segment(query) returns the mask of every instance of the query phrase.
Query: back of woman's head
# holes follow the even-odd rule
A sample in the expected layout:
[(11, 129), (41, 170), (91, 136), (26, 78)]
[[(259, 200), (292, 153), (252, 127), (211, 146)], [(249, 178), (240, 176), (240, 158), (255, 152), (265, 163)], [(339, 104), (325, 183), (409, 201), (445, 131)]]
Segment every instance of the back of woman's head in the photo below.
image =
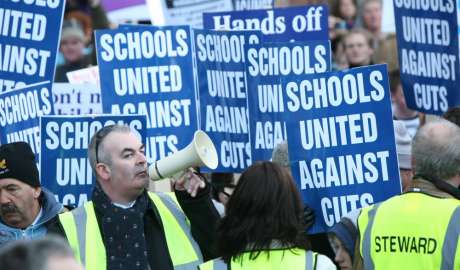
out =
[(301, 220), (303, 205), (297, 188), (288, 170), (274, 163), (266, 161), (252, 165), (242, 174), (233, 194), (226, 207), (226, 215), (222, 220), (218, 228), (219, 238), (219, 247), (222, 257), (228, 261), (231, 257), (239, 254), (244, 251), (250, 251), (268, 249), (274, 240), (284, 246), (308, 248), (305, 229)]

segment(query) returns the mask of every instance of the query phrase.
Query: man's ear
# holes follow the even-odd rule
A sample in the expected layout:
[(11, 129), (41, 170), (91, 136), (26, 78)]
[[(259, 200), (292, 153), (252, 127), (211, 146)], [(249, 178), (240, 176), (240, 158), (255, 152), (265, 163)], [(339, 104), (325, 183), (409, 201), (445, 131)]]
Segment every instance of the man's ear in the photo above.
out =
[(34, 199), (38, 199), (42, 191), (41, 187), (35, 187), (33, 193), (33, 195)]
[(106, 181), (109, 179), (110, 179), (111, 173), (110, 167), (107, 164), (99, 163), (96, 166), (96, 174), (101, 180)]

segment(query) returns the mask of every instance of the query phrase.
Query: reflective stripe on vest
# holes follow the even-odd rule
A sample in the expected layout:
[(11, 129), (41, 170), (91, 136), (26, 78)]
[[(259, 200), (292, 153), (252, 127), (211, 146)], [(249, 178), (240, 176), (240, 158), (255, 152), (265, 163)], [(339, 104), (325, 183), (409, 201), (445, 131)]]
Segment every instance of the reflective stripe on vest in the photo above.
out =
[(454, 212), (450, 220), (444, 239), (444, 243), (442, 249), (442, 256), (441, 269), (445, 270), (450, 269), (454, 269), (454, 263), (456, 258), (460, 259), (456, 253), (460, 251), (457, 250), (460, 232), (460, 207), (457, 207)]
[[(299, 249), (294, 249), (297, 254), (289, 253), (288, 249), (284, 250), (273, 250), (269, 251), (269, 255), (272, 260), (275, 253), (279, 253), (284, 252), (283, 259), (281, 264), (287, 263), (291, 263), (290, 256), (298, 256), (304, 253), (304, 266), (297, 265), (295, 266), (282, 266), (286, 269), (299, 269), (314, 270), (314, 267), (316, 259), (315, 253), (311, 251), (306, 251)], [(219, 258), (205, 263), (200, 265), (199, 270), (227, 270), (228, 268), (227, 264), (223, 260)], [(255, 260), (250, 260), (252, 261), (251, 270), (261, 270), (266, 269), (268, 263), (270, 265), (270, 259), (264, 261), (264, 258), (267, 258), (265, 253), (261, 252)], [(246, 269), (245, 261), (241, 261), (233, 262), (234, 260), (232, 258), (232, 265), (231, 269), (240, 269), (237, 267), (241, 267), (241, 269)], [(258, 260), (260, 263), (258, 268), (257, 265), (254, 269), (254, 264), (258, 264)], [(240, 256), (242, 256), (251, 254), (247, 252)]]
[[(174, 194), (158, 193), (157, 194), (148, 192), (149, 196), (155, 205), (160, 216), (164, 231), (169, 253), (175, 270), (187, 270), (191, 269), (195, 270), (202, 261), (202, 256), (198, 245), (192, 237), (190, 226), (188, 225), (186, 217), (179, 207)], [(106, 269), (106, 252), (104, 244), (102, 240), (92, 202), (88, 202), (84, 206), (58, 216), (63, 226), (70, 245), (74, 251), (75, 255), (85, 267), (86, 270), (93, 270)], [(87, 239), (90, 239), (90, 245), (86, 245)]]
[[(372, 261), (370, 252), (371, 248), (370, 249), (371, 243), (371, 237), (370, 233), (373, 226), (375, 214), (378, 209), (380, 205), (380, 203), (377, 204), (376, 203), (368, 213), (368, 222), (365, 231), (364, 237), (362, 238), (363, 252), (364, 269), (368, 270), (372, 270), (375, 268), (374, 265), (373, 261)], [(366, 213), (361, 213), (364, 214)]]
[[(203, 262), (203, 259), (198, 245), (192, 236), (190, 227), (187, 219), (176, 200), (174, 193), (149, 193), (150, 198), (152, 199), (160, 214), (165, 234), (169, 252), (175, 269), (178, 270), (184, 270), (191, 269), (196, 270), (198, 265)], [(180, 226), (171, 226), (172, 224), (178, 225)], [(177, 251), (183, 249), (182, 253)], [(181, 248), (173, 248), (179, 246)]]
[(227, 264), (220, 258), (209, 261), (208, 261), (200, 265), (199, 268), (201, 270), (227, 270)]
[[(72, 211), (61, 214), (59, 216), (60, 221), (63, 226), (67, 238), (71, 247), (74, 251), (76, 258), (84, 265), (86, 270), (106, 269), (106, 257), (105, 246), (102, 239), (97, 222), (97, 221), (92, 202), (88, 202), (83, 206), (79, 207)], [(91, 239), (91, 243), (87, 249), (86, 239)]]
[[(409, 267), (431, 269), (460, 269), (460, 244), (459, 240), (460, 232), (460, 201), (453, 199), (442, 199), (433, 197), (420, 193), (408, 193), (403, 195), (394, 197), (384, 202), (363, 209), (358, 221), (360, 231), (361, 243), (360, 247), (365, 269), (387, 269), (397, 265), (402, 268)], [(455, 265), (457, 257), (457, 265)]]

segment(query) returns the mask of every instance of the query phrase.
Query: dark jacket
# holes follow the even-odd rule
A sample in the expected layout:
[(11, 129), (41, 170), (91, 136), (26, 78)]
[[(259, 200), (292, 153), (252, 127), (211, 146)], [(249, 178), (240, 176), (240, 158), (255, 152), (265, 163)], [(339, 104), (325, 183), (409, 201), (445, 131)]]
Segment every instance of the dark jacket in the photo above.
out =
[(91, 56), (89, 55), (84, 55), (83, 58), (73, 63), (67, 63), (57, 66), (55, 72), (54, 82), (69, 82), (69, 81), (66, 74), (69, 72), (79, 70), (85, 68), (87, 68), (91, 66)]
[[(205, 261), (217, 257), (215, 246), (216, 232), (216, 224), (220, 217), (213, 205), (210, 196), (210, 187), (206, 184), (206, 188), (200, 191), (195, 198), (190, 197), (186, 191), (176, 191), (175, 193), (181, 207), (190, 221), (192, 234), (195, 240), (199, 245)], [(151, 269), (173, 270), (173, 266), (168, 249), (162, 223), (158, 212), (157, 208), (153, 205), (144, 217), (144, 231), (146, 239), (149, 264)], [(49, 229), (49, 233), (56, 233), (65, 236), (63, 228), (57, 217)], [(99, 228), (101, 225), (100, 215), (95, 207)], [(105, 243), (104, 235), (102, 233), (102, 238)]]

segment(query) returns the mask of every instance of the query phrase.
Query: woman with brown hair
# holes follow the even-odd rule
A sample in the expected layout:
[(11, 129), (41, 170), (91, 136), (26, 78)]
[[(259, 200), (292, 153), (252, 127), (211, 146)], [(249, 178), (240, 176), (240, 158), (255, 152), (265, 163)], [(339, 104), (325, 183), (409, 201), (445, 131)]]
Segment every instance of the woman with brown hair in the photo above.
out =
[(279, 165), (268, 161), (264, 161), (253, 165), (244, 172), (226, 206), (226, 215), (218, 225), (218, 247), (221, 258), (200, 265), (200, 270), (223, 269), (249, 269), (253, 270), (264, 269), (336, 269), (335, 265), (325, 256), (310, 251), (310, 245), (307, 239), (305, 226), (303, 222), (303, 204), (298, 190), (289, 172)]

